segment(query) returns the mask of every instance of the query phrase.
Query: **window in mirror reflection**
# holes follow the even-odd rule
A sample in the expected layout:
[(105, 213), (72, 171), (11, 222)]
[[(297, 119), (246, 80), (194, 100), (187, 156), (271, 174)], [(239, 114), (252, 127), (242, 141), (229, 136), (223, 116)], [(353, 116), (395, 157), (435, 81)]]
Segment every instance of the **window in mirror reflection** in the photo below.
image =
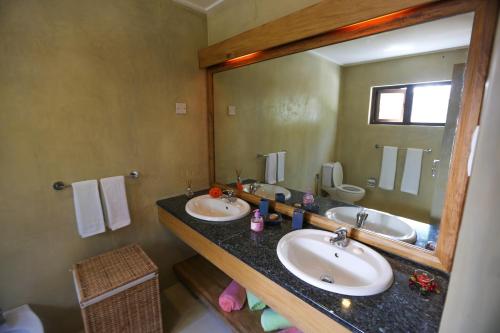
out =
[(401, 88), (399, 89), (385, 89), (380, 92), (379, 99), (379, 110), (377, 119), (380, 121), (389, 122), (402, 122), (404, 113), (404, 105), (406, 92), (406, 88)]
[(413, 92), (411, 119), (410, 118), (411, 123), (430, 123), (445, 124), (448, 108), (451, 87), (451, 83), (445, 83), (447, 84), (433, 85), (423, 85), (414, 87)]
[(445, 126), (451, 87), (451, 81), (411, 84), (394, 86), (372, 87), (372, 100), (370, 120), (370, 124), (383, 124)]

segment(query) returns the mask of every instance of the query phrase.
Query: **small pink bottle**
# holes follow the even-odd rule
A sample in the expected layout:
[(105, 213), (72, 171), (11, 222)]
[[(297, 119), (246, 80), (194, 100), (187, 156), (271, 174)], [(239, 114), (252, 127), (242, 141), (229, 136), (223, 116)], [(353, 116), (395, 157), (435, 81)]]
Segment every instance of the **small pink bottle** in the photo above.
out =
[(253, 211), (254, 215), (251, 219), (251, 230), (256, 231), (254, 232), (259, 232), (263, 231), (264, 227), (264, 223), (263, 219), (260, 215), (260, 213), (259, 209), (257, 209)]

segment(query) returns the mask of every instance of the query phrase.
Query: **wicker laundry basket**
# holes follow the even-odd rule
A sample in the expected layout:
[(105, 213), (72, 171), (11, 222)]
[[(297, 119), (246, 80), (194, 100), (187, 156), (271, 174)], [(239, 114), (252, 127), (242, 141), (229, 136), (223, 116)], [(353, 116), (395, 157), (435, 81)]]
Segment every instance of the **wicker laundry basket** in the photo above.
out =
[(159, 293), (158, 268), (138, 245), (134, 244), (81, 261), (73, 266), (73, 274), (75, 285), (80, 305), (86, 333), (151, 333), (162, 332), (162, 326)]

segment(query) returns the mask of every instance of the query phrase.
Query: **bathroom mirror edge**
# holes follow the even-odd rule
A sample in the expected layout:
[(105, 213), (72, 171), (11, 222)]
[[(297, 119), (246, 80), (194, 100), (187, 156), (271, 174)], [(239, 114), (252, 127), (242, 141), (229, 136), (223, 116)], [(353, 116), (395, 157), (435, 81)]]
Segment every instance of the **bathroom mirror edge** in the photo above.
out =
[[(400, 14), (393, 18), (394, 24), (389, 23), (382, 28), (361, 30), (343, 31), (340, 38), (335, 33), (338, 29), (326, 35), (315, 36), (271, 49), (270, 51), (264, 51), (240, 61), (229, 61), (207, 68), (207, 82), (209, 167), (211, 185), (216, 183), (215, 172), (214, 113), (213, 77), (215, 73), (314, 48), (380, 32), (434, 20), (438, 18), (452, 16), (469, 11), (475, 14), (462, 94), (461, 109), (450, 167), (450, 180), (447, 186), (443, 214), (436, 251), (432, 252), (409, 244), (391, 240), (364, 230), (353, 228), (349, 231), (351, 237), (386, 251), (447, 272), (451, 270), (466, 193), (468, 180), (467, 171), (467, 161), (469, 153), (469, 145), (473, 131), (478, 123), (481, 105), (492, 46), (498, 8), (498, 2), (494, 0), (477, 0), (471, 1), (451, 0), (430, 3)], [(334, 222), (320, 215), (308, 213), (305, 218), (311, 224), (329, 230)], [(291, 215), (293, 207), (278, 203), (273, 203), (282, 214)], [(261, 198), (247, 193), (239, 193), (240, 197), (255, 204)], [(334, 40), (328, 43), (328, 38)], [(407, 16), (412, 18), (405, 20)]]

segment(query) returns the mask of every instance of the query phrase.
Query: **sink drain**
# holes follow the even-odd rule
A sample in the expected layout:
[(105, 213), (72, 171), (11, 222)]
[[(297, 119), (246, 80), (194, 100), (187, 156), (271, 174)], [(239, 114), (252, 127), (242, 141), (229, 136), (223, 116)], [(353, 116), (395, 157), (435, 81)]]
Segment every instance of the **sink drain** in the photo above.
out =
[(334, 283), (333, 277), (332, 279), (331, 277), (327, 275), (323, 275), (320, 277), (321, 281), (326, 282), (332, 284)]

